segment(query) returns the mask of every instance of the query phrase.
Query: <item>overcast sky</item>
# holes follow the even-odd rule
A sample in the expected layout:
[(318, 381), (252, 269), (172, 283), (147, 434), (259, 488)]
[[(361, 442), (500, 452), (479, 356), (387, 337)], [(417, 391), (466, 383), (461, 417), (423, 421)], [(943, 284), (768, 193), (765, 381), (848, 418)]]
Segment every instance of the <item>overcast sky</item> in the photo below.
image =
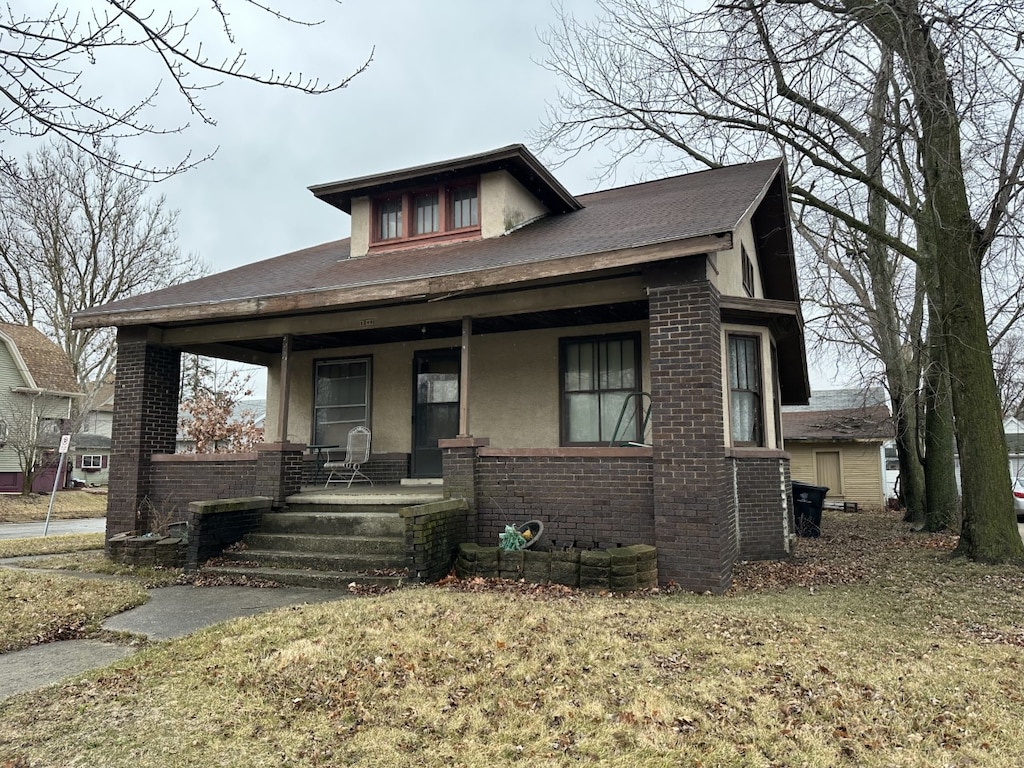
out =
[[(326, 22), (313, 30), (235, 13), (236, 34), (257, 67), (310, 72), (336, 80), (352, 72), (373, 51), (373, 64), (344, 90), (324, 96), (311, 96), (229, 80), (201, 97), (216, 126), (194, 126), (179, 137), (154, 137), (121, 144), (123, 154), (153, 162), (172, 162), (187, 148), (197, 156), (219, 147), (214, 160), (156, 187), (180, 213), (180, 248), (198, 254), (215, 272), (349, 235), (348, 216), (313, 197), (306, 187), (480, 152), (514, 143), (529, 143), (528, 133), (539, 126), (558, 85), (556, 77), (536, 63), (545, 56), (539, 35), (555, 22), (557, 14), (549, 0), (518, 0), (511, 2), (391, 0), (371, 3), (348, 0), (337, 5), (327, 2), (296, 4), (310, 18), (319, 14)], [(578, 157), (554, 173), (572, 193), (597, 189), (600, 156)], [(594, 0), (578, 0), (565, 4), (583, 17), (597, 12)], [(615, 186), (638, 180), (632, 170), (618, 176)]]
[[(269, 4), (304, 19), (323, 19), (313, 28), (285, 23), (254, 11), (241, 0), (223, 2), (237, 40), (254, 70), (311, 74), (332, 82), (347, 77), (373, 53), (372, 65), (341, 91), (319, 97), (215, 76), (202, 81), (221, 84), (199, 95), (213, 127), (190, 117), (164, 72), (153, 66), (154, 57), (125, 54), (123, 65), (101, 60), (85, 84), (99, 83), (105, 96), (132, 101), (164, 79), (150, 119), (167, 128), (191, 119), (193, 125), (179, 134), (145, 136), (120, 142), (122, 157), (154, 166), (174, 164), (189, 151), (196, 158), (217, 150), (212, 160), (154, 187), (179, 214), (179, 248), (198, 255), (215, 273), (349, 235), (349, 216), (311, 196), (309, 186), (482, 152), (515, 143), (530, 144), (529, 133), (539, 128), (560, 84), (540, 63), (547, 53), (540, 39), (559, 18), (552, 1), (414, 0), (268, 0)], [(591, 151), (569, 160), (555, 155), (540, 156), (547, 164), (566, 162), (552, 171), (570, 192), (578, 194), (664, 175), (635, 161), (623, 164), (614, 179), (598, 180), (608, 154)], [(197, 24), (210, 19), (211, 0), (166, 0), (152, 5), (175, 11), (202, 9)], [(597, 0), (563, 0), (564, 7), (582, 20), (599, 12)], [(208, 27), (202, 36), (208, 57), (217, 61), (220, 29)], [(820, 363), (812, 375), (814, 386), (831, 385)], [(69, 7), (93, 5), (89, 0), (69, 0)]]

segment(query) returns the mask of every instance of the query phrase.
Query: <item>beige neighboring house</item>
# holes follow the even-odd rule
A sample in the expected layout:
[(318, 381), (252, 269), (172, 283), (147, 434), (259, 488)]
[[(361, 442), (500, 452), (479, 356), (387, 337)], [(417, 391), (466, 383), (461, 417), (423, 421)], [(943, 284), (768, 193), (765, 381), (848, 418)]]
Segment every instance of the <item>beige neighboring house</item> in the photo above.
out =
[(56, 458), (63, 422), (72, 418), (74, 401), (81, 396), (71, 363), (64, 351), (38, 330), (29, 326), (0, 322), (0, 492), (22, 492), (24, 478), (24, 456), (34, 454), (38, 469), (33, 479), (32, 491), (46, 492), (52, 488), (57, 464)]
[(808, 406), (786, 406), (781, 410), (785, 450), (790, 454), (792, 481), (828, 487), (826, 502), (854, 502), (862, 507), (879, 508), (885, 505), (887, 488), (885, 481), (883, 444), (893, 438), (893, 424), (882, 390), (856, 390), (813, 391)]

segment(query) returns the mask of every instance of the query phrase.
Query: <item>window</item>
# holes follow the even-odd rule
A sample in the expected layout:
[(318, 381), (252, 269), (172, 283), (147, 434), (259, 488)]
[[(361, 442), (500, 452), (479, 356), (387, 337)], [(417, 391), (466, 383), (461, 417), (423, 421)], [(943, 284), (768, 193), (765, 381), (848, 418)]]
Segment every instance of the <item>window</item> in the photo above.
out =
[(478, 226), (478, 200), (477, 189), (474, 185), (455, 188), (451, 192), (451, 229), (459, 229)]
[(631, 405), (623, 414), (623, 407), (631, 393), (639, 392), (641, 378), (638, 354), (639, 344), (636, 335), (562, 340), (561, 349), (562, 429), (562, 443), (580, 445), (606, 445), (612, 441), (621, 442), (640, 441), (640, 404), (638, 398), (632, 398)]
[(1, 419), (0, 420), (0, 448), (7, 442), (9, 434), (9, 430), (7, 422)]
[(414, 233), (420, 235), (438, 232), (440, 227), (439, 212), (439, 196), (436, 191), (428, 193), (415, 195), (413, 199), (414, 218), (415, 224)]
[(441, 237), (473, 230), (479, 228), (478, 186), (475, 181), (470, 184), (463, 183), (449, 186), (442, 185), (379, 198), (374, 201), (374, 213), (373, 242), (378, 243)]
[(377, 205), (378, 228), (377, 233), (377, 240), (387, 240), (401, 237), (403, 232), (402, 225), (402, 214), (403, 202), (401, 198), (379, 201)]
[(81, 458), (81, 468), (84, 470), (99, 470), (103, 468), (103, 459), (102, 455), (83, 455)]
[(316, 363), (315, 378), (314, 424), (313, 444), (345, 446), (349, 430), (356, 426), (369, 426), (370, 359), (323, 360)]
[(743, 274), (742, 277), (742, 286), (748, 297), (754, 297), (754, 270), (753, 263), (742, 244), (741, 246), (741, 254)]
[(763, 446), (763, 414), (760, 354), (760, 336), (728, 335), (728, 373), (730, 392), (730, 415), (732, 443), (736, 446)]

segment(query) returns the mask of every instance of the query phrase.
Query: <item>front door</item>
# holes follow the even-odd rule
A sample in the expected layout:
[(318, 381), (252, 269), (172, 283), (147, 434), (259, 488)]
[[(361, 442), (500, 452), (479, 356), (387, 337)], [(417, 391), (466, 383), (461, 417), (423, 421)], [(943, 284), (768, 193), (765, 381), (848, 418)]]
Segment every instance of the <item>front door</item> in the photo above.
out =
[(442, 476), (442, 456), (437, 440), (455, 437), (458, 433), (459, 423), (459, 405), (460, 353), (458, 348), (415, 352), (414, 369), (413, 440), (411, 473), (414, 478), (438, 478)]

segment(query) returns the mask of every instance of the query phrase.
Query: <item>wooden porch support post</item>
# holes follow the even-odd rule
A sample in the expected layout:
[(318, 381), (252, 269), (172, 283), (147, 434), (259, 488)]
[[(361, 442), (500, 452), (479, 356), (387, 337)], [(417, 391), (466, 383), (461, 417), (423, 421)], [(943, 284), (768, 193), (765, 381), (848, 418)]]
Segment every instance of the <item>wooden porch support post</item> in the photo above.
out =
[(279, 384), (279, 412), (277, 442), (284, 444), (288, 441), (288, 421), (290, 394), (290, 377), (289, 364), (292, 345), (292, 337), (289, 333), (282, 336), (281, 357), (281, 364)]
[(469, 315), (462, 318), (462, 333), (460, 371), (460, 398), (459, 427), (458, 438), (470, 437), (469, 424), (470, 410), (469, 406), (470, 394), (469, 390), (470, 370), (470, 354), (473, 319)]

